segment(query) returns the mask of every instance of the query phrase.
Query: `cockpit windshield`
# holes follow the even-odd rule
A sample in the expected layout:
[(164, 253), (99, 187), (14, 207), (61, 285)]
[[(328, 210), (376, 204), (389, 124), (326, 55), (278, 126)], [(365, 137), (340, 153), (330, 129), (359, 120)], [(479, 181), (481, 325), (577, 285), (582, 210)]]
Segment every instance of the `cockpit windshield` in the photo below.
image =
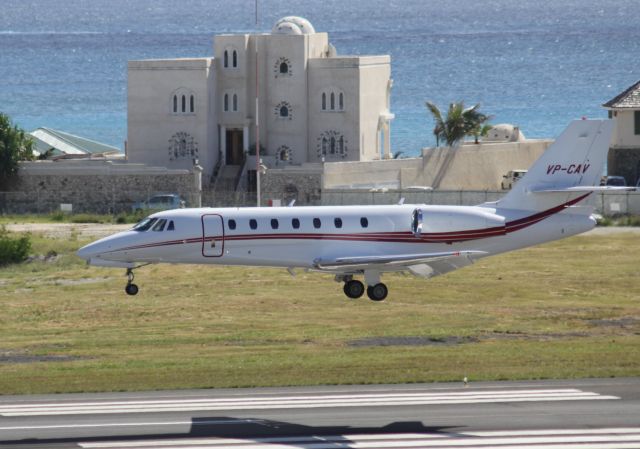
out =
[(132, 229), (132, 230), (142, 232), (149, 230), (158, 219), (156, 218), (147, 217), (135, 225)]

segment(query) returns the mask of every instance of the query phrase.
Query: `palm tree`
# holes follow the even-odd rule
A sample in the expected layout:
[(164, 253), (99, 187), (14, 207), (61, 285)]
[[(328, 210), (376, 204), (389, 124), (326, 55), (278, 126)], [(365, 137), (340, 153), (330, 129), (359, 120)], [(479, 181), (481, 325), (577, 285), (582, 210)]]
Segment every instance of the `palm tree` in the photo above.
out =
[(434, 103), (427, 101), (426, 105), (433, 116), (435, 121), (433, 132), (436, 137), (438, 147), (442, 139), (449, 146), (453, 146), (468, 135), (483, 135), (484, 128), (483, 127), (490, 118), (488, 115), (479, 112), (480, 103), (466, 109), (463, 101), (450, 103), (446, 117), (444, 117), (438, 107)]
[(8, 115), (0, 112), (0, 184), (5, 184), (9, 178), (17, 173), (19, 160), (29, 160), (33, 159), (33, 140), (21, 129), (16, 126), (13, 126)]

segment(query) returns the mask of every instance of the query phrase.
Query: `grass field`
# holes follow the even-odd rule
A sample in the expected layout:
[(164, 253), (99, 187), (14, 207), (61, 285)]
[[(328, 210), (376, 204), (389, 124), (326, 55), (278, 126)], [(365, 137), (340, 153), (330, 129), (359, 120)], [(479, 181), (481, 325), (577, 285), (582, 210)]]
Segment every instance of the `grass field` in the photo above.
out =
[(138, 269), (135, 282), (142, 288), (137, 298), (124, 295), (124, 270), (88, 267), (72, 253), (85, 242), (75, 235), (61, 240), (34, 236), (33, 251), (37, 254), (58, 253), (55, 259), (0, 268), (0, 394), (354, 383), (388, 383), (456, 380), (521, 379), (626, 376), (640, 376), (640, 262), (638, 234), (615, 233), (611, 235), (581, 236), (492, 258), (453, 273), (427, 281), (399, 275), (384, 276), (391, 293), (385, 303), (347, 299), (330, 276), (303, 272), (293, 279), (285, 270), (195, 266), (159, 265)]

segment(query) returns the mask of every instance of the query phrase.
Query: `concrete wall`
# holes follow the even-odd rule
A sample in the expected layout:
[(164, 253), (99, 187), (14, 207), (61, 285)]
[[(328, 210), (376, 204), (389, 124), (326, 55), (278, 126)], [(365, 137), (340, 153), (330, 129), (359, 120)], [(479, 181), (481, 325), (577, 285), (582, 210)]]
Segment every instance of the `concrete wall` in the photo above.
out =
[(499, 189), (502, 176), (512, 169), (527, 169), (544, 151), (553, 142), (550, 140), (529, 140), (522, 142), (466, 144), (454, 149), (444, 147), (425, 149), (421, 158), (358, 162), (337, 164), (325, 163), (323, 186), (326, 189), (350, 187), (382, 187), (400, 189), (412, 186), (428, 186), (438, 189), (463, 190), (486, 190)]
[(630, 110), (616, 109), (612, 111), (614, 115), (613, 119), (615, 124), (614, 131), (612, 138), (611, 146), (615, 148), (640, 148), (640, 135), (635, 134), (634, 116), (635, 110)]
[(61, 203), (71, 203), (75, 212), (106, 213), (117, 213), (130, 210), (134, 202), (146, 199), (156, 193), (178, 193), (191, 205), (198, 205), (199, 193), (197, 183), (199, 175), (185, 170), (173, 170), (160, 167), (148, 167), (137, 164), (127, 164), (93, 160), (85, 161), (68, 160), (54, 162), (50, 161), (24, 162), (20, 164), (19, 174), (10, 192), (3, 192), (0, 196), (0, 212), (5, 213), (45, 213), (59, 210)]
[[(128, 66), (128, 137), (126, 154), (129, 161), (176, 169), (191, 169), (193, 165), (193, 157), (189, 154), (172, 155), (170, 149), (174, 147), (180, 147), (182, 138), (186, 138), (188, 147), (193, 144), (197, 149), (197, 157), (206, 174), (210, 174), (217, 160), (217, 128), (213, 119), (212, 104), (215, 100), (213, 58), (199, 58), (197, 59), (185, 59), (129, 61)], [(186, 114), (181, 111), (181, 97), (186, 94), (187, 108)], [(173, 111), (173, 94), (178, 94), (178, 113)], [(190, 94), (194, 94), (195, 104), (194, 113), (190, 112)]]

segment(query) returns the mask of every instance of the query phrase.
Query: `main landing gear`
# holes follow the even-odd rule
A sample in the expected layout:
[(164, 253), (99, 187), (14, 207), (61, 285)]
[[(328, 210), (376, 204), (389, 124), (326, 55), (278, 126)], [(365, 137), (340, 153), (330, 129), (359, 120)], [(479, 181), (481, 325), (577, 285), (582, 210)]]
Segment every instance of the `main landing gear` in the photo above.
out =
[[(365, 293), (365, 285), (360, 281), (353, 279), (353, 276), (349, 275), (344, 275), (339, 280), (344, 282), (343, 290), (346, 296), (352, 299), (360, 298)], [(367, 296), (374, 301), (382, 301), (388, 296), (388, 287), (383, 283), (379, 282), (379, 275), (375, 283), (371, 284), (367, 282), (369, 285), (366, 289)]]
[(133, 283), (134, 277), (133, 269), (132, 268), (128, 268), (126, 274), (128, 278), (128, 281), (126, 287), (125, 286), (125, 291), (128, 295), (133, 296), (137, 294), (139, 290), (139, 289), (137, 285)]

